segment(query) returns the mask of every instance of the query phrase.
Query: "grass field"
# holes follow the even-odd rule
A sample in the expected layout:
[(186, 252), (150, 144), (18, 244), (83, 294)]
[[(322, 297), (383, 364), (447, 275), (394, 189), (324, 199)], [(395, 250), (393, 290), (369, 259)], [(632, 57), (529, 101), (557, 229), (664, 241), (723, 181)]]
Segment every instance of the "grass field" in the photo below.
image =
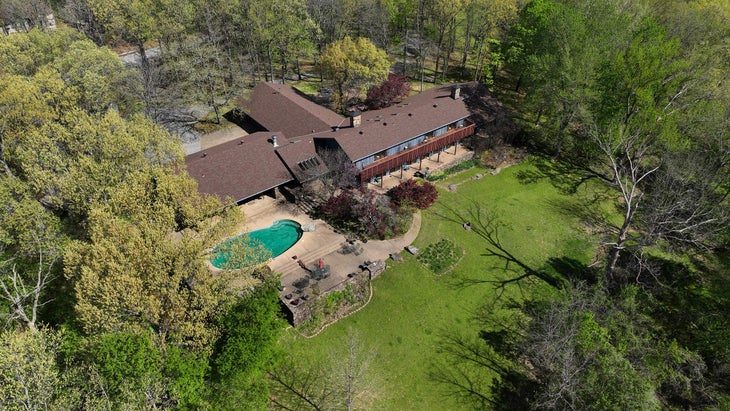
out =
[[(441, 275), (434, 274), (412, 256), (406, 255), (403, 263), (388, 262), (389, 267), (384, 274), (373, 282), (374, 296), (369, 305), (359, 312), (330, 327), (313, 339), (305, 339), (291, 332), (281, 341), (284, 348), (296, 356), (328, 357), (333, 348), (343, 344), (350, 329), (354, 329), (375, 357), (369, 370), (378, 385), (372, 409), (397, 410), (436, 410), (459, 409), (460, 405), (444, 394), (444, 389), (429, 378), (429, 372), (440, 359), (438, 348), (439, 336), (446, 332), (462, 331), (476, 333), (479, 329), (471, 322), (475, 311), (497, 298), (494, 284), (483, 283), (463, 287), (458, 279), (467, 278), (485, 280), (508, 278), (516, 273), (504, 271), (504, 262), (484, 255), (485, 242), (472, 231), (466, 231), (459, 223), (445, 220), (436, 215), (446, 206), (462, 210), (474, 200), (497, 216), (501, 224), (500, 238), (504, 247), (523, 262), (536, 269), (546, 268), (552, 256), (586, 265), (593, 254), (595, 240), (589, 237), (573, 205), (585, 203), (585, 196), (593, 194), (580, 191), (571, 195), (563, 194), (543, 178), (526, 184), (519, 178), (536, 170), (530, 160), (492, 176), (483, 169), (471, 169), (439, 182), (440, 198), (431, 210), (424, 211), (422, 229), (414, 245), (422, 249), (445, 238), (452, 242), (465, 253), (451, 270)], [(551, 293), (555, 290), (542, 280), (529, 278), (520, 285), (509, 285), (501, 298), (521, 298), (522, 293)], [(455, 193), (442, 189), (450, 184), (459, 185)], [(470, 178), (479, 172), (486, 175), (477, 181)]]

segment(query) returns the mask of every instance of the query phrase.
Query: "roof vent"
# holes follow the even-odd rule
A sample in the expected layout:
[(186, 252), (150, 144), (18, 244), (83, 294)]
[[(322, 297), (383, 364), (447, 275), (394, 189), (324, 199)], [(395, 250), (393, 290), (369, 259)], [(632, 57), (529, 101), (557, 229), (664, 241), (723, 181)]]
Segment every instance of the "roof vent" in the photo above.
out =
[(244, 144), (244, 140), (240, 140), (238, 143), (238, 145), (240, 145)]
[(359, 133), (360, 135), (364, 134), (362, 130), (360, 130)]
[(203, 152), (201, 156), (203, 158), (207, 156), (207, 153)]
[(274, 148), (280, 147), (277, 141), (277, 134), (276, 136), (275, 134), (271, 136), (272, 143)]
[(436, 108), (438, 107), (438, 104), (433, 104), (433, 107)]
[(387, 122), (383, 122), (383, 125), (386, 126), (387, 126)]
[(408, 113), (408, 115), (410, 118), (413, 114), (412, 113)]

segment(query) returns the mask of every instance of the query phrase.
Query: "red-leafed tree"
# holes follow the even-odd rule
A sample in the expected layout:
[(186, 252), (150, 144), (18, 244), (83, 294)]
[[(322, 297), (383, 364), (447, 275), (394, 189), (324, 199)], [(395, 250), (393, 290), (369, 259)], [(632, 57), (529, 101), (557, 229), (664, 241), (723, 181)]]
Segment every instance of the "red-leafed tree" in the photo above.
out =
[(331, 198), (324, 204), (319, 207), (319, 211), (324, 219), (337, 228), (344, 230), (365, 238), (374, 238), (383, 239), (397, 235), (403, 231), (405, 224), (408, 220), (407, 213), (402, 210), (392, 203), (388, 197), (369, 190), (361, 190), (345, 189), (338, 195)]
[(438, 193), (434, 185), (425, 181), (420, 183), (413, 179), (409, 179), (394, 187), (388, 191), (387, 195), (400, 207), (415, 207), (422, 210), (430, 207), (438, 199)]
[(410, 86), (409, 79), (405, 74), (390, 73), (387, 80), (380, 85), (372, 87), (368, 89), (365, 103), (369, 109), (373, 110), (390, 106), (400, 101), (410, 93)]

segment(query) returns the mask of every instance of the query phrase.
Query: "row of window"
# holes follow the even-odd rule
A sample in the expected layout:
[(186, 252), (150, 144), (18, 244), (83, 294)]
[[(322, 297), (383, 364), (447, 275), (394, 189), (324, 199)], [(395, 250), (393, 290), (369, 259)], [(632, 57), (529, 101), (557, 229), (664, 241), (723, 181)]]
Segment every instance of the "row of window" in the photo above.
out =
[(434, 137), (439, 137), (451, 130), (465, 126), (465, 120), (461, 119), (456, 122), (432, 131), (385, 150), (356, 162), (356, 166), (361, 170), (367, 166), (382, 158), (393, 155), (412, 147), (419, 145), (428, 141)]

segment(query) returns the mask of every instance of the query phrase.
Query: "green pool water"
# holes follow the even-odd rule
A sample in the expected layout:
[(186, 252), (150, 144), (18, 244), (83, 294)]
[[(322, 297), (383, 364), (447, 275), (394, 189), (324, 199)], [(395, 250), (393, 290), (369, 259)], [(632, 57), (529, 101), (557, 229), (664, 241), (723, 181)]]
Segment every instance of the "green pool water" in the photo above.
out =
[(265, 258), (256, 258), (248, 259), (235, 266), (227, 266), (226, 264), (231, 257), (230, 252), (227, 248), (236, 242), (244, 241), (250, 246), (262, 246), (271, 252), (271, 258), (275, 257), (283, 253), (294, 245), (301, 237), (303, 232), (299, 223), (293, 220), (277, 220), (269, 227), (240, 235), (229, 239), (214, 248), (211, 257), (211, 262), (215, 267), (220, 268), (224, 267), (234, 269), (253, 265), (262, 262)]

